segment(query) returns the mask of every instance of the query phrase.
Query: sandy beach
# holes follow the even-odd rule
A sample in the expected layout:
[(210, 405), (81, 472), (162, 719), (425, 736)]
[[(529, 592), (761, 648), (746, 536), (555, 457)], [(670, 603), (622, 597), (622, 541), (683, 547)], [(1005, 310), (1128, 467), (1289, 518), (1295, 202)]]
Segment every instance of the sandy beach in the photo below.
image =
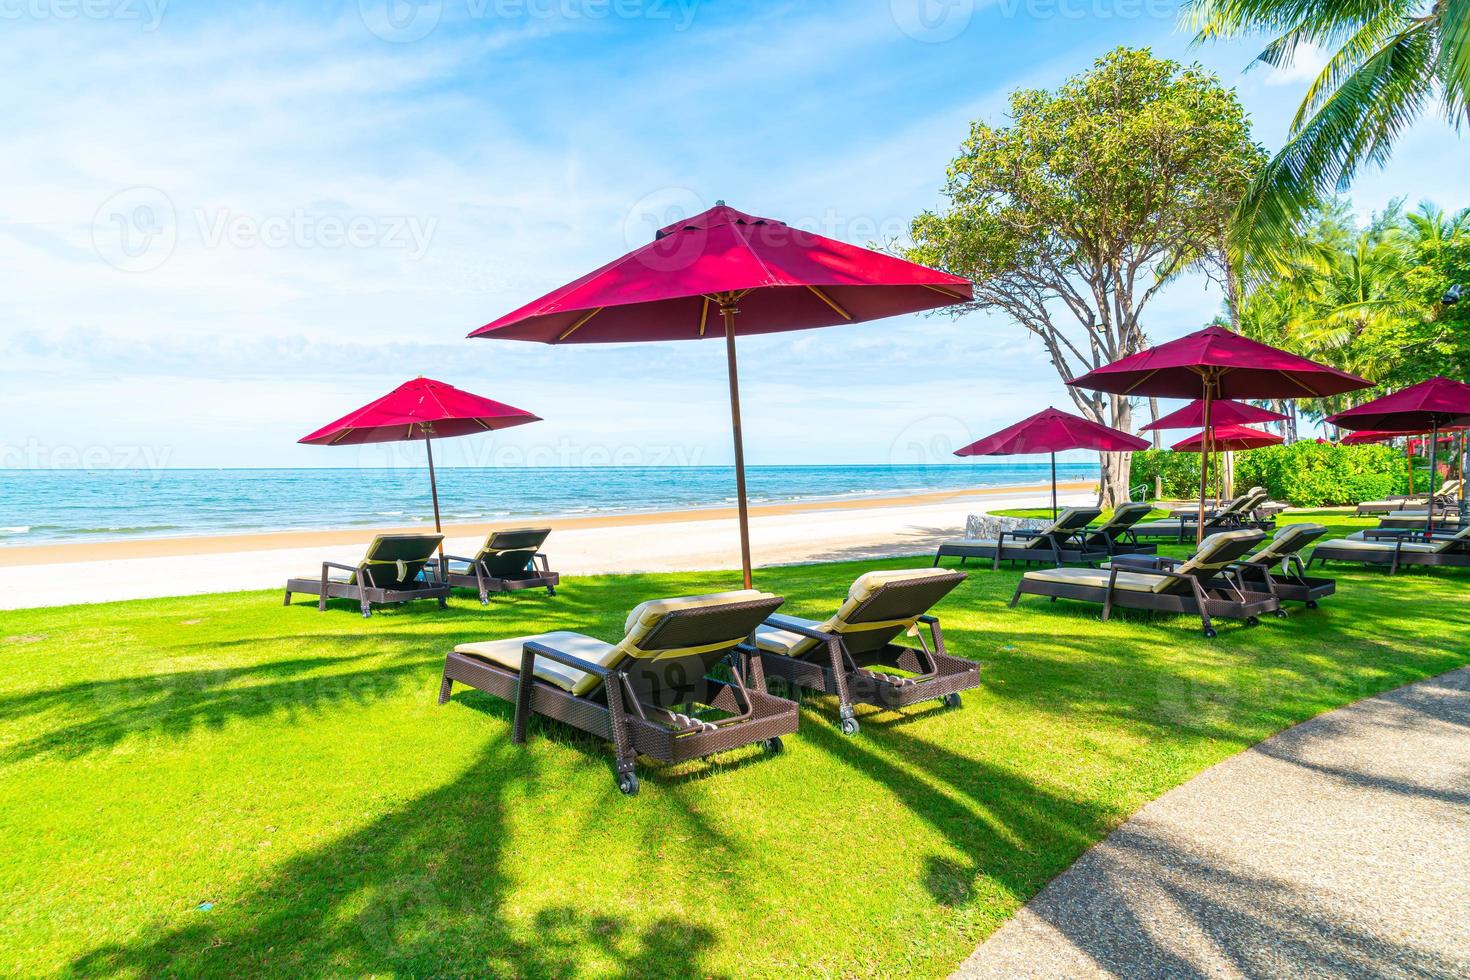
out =
[[(356, 563), (374, 530), (328, 530), (67, 543), (0, 549), (0, 608), (21, 608), (278, 587), (290, 576), (318, 574), (321, 560)], [(772, 505), (751, 508), (752, 553), (757, 566), (931, 552), (939, 540), (962, 534), (967, 514), (1011, 507), (1041, 505), (1050, 487), (1004, 487)], [(734, 507), (517, 522), (553, 527), (555, 533), (546, 546), (554, 567), (566, 574), (673, 571), (738, 567), (739, 558)], [(446, 525), (446, 551), (472, 554), (489, 531), (507, 524)], [(1092, 483), (1062, 484), (1061, 503), (1086, 503), (1095, 498)], [(377, 529), (423, 531), (418, 527)]]

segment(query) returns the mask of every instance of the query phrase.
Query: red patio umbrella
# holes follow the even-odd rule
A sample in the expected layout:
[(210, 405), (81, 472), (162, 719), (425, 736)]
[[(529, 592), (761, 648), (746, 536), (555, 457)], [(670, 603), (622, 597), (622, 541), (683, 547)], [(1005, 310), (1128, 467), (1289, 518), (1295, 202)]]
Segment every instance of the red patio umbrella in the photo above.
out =
[(969, 280), (791, 227), (782, 222), (740, 212), (719, 202), (717, 207), (659, 230), (654, 241), (472, 332), (469, 336), (559, 344), (614, 343), (724, 337), (732, 421), (743, 579), (747, 588), (752, 581), (735, 337), (871, 320), (966, 302), (973, 297)]
[[(1345, 429), (1394, 429), (1417, 432), (1430, 431), (1431, 445), (1437, 447), (1440, 430), (1470, 424), (1470, 386), (1441, 376), (1437, 376), (1328, 417), (1326, 421)], [(1431, 459), (1429, 499), (1434, 499), (1437, 470)], [(1427, 510), (1427, 530), (1433, 530), (1434, 508), (1432, 504)], [(1466, 513), (1466, 497), (1462, 484), (1459, 508), (1463, 517)]]
[(1245, 426), (1244, 425), (1217, 425), (1209, 432), (1201, 431), (1171, 446), (1174, 451), (1191, 452), (1203, 452), (1207, 451), (1226, 452), (1243, 451), (1281, 444), (1284, 440), (1281, 436)]
[[(1372, 386), (1369, 381), (1239, 335), (1214, 324), (1186, 336), (1124, 358), (1072, 380), (1067, 384), (1116, 394), (1180, 398), (1202, 398), (1202, 426), (1207, 432), (1213, 427), (1211, 404), (1222, 399), (1267, 399), (1325, 397)], [(1201, 453), (1201, 480), (1197, 541), (1203, 536), (1209, 453)]]
[[(1284, 420), (1287, 415), (1232, 400), (1226, 399), (1213, 402), (1210, 408), (1211, 421), (1216, 426), (1248, 424)], [(1141, 427), (1140, 431), (1150, 431), (1177, 428), (1201, 428), (1204, 424), (1204, 401), (1195, 400), (1185, 407), (1161, 417), (1157, 421)]]
[(1003, 455), (1049, 453), (1051, 458), (1051, 494), (1053, 518), (1057, 516), (1056, 452), (1078, 449), (1105, 451), (1136, 451), (1150, 448), (1147, 441), (1099, 423), (1049, 407), (1032, 416), (973, 443), (955, 452), (956, 456)]
[(436, 532), (442, 532), (437, 486), (432, 451), (432, 439), (467, 435), (507, 428), (541, 420), (532, 413), (463, 391), (440, 381), (419, 377), (299, 440), (303, 444), (336, 446), (401, 441), (424, 441), (426, 449)]

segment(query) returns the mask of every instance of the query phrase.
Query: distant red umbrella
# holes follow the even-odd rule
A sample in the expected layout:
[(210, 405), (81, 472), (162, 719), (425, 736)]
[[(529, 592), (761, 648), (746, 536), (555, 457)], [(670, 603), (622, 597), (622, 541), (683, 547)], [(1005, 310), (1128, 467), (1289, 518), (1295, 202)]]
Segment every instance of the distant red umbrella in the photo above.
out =
[[(1441, 376), (1437, 376), (1427, 380), (1328, 417), (1326, 421), (1345, 429), (1393, 429), (1422, 432), (1427, 429), (1431, 435), (1431, 446), (1438, 446), (1439, 430), (1470, 424), (1470, 386)], [(1429, 500), (1434, 499), (1437, 472), (1435, 466), (1430, 466)], [(1434, 507), (1429, 506), (1426, 528), (1433, 531)], [(1461, 512), (1465, 512), (1465, 490), (1461, 488)]]
[(1201, 431), (1171, 446), (1174, 451), (1193, 452), (1209, 451), (1230, 452), (1242, 451), (1280, 444), (1285, 441), (1281, 436), (1240, 425), (1220, 425), (1213, 428), (1213, 434)]
[(1110, 427), (1050, 407), (1032, 416), (973, 443), (955, 452), (956, 456), (1007, 455), (1049, 453), (1051, 457), (1052, 505), (1054, 520), (1057, 512), (1056, 452), (1080, 449), (1102, 451), (1136, 451), (1150, 448), (1147, 441)]
[(402, 441), (424, 441), (427, 455), (436, 531), (442, 530), (432, 451), (432, 439), (467, 435), (507, 428), (540, 420), (538, 416), (520, 409), (466, 392), (442, 382), (421, 377), (398, 386), (392, 391), (299, 440), (303, 444), (337, 446)]
[[(1215, 426), (1238, 425), (1286, 420), (1287, 415), (1232, 400), (1225, 399), (1213, 402), (1211, 406), (1211, 421)], [(1201, 428), (1204, 424), (1204, 401), (1196, 400), (1183, 408), (1164, 416), (1152, 423), (1141, 427), (1141, 432), (1177, 428)]]
[[(1202, 426), (1207, 431), (1212, 428), (1211, 406), (1220, 399), (1266, 399), (1326, 397), (1371, 386), (1371, 382), (1239, 335), (1220, 326), (1212, 326), (1116, 361), (1067, 383), (1074, 386), (1123, 395), (1203, 399)], [(1209, 452), (1202, 453), (1197, 541), (1203, 537)]]
[(1353, 445), (1374, 444), (1388, 441), (1401, 437), (1406, 433), (1380, 430), (1364, 430), (1343, 436), (1339, 441), (1343, 445)]
[(724, 338), (727, 358), (743, 577), (747, 588), (752, 582), (735, 337), (864, 321), (937, 308), (973, 299), (970, 281), (891, 256), (793, 228), (779, 221), (743, 213), (719, 203), (715, 208), (660, 229), (654, 241), (472, 332), (470, 336), (561, 344), (610, 343)]

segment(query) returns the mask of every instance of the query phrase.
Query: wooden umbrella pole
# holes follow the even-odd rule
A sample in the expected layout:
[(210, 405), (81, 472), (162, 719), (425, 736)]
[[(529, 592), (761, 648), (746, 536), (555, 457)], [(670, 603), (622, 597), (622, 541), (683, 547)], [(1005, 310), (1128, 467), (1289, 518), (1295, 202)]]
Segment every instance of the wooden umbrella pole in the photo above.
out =
[[(428, 466), (431, 483), (431, 492), (435, 521), (436, 533), (442, 534), (442, 527), (436, 477), (432, 451), (432, 438), (426, 425), (425, 430), (425, 441)], [(444, 552), (442, 537), (438, 549), (441, 567), (443, 571)]]
[(1051, 499), (1053, 515), (1053, 521), (1056, 521), (1058, 514), (1057, 491), (1056, 460), (1056, 452), (1050, 453), (1051, 465)]
[(735, 316), (738, 311), (731, 303), (721, 304), (720, 310), (725, 326), (728, 371), (736, 479), (738, 519), (744, 589), (752, 588), (752, 566), (748, 520), (748, 509), (743, 451), (743, 441), (735, 337)]
[(1213, 378), (1207, 369), (1204, 379), (1203, 413), (1204, 439), (1201, 455), (1200, 488), (1196, 542), (1197, 546), (1202, 542), (1206, 508), (1205, 499), (1208, 477), (1210, 455), (1213, 449), (1212, 412)]

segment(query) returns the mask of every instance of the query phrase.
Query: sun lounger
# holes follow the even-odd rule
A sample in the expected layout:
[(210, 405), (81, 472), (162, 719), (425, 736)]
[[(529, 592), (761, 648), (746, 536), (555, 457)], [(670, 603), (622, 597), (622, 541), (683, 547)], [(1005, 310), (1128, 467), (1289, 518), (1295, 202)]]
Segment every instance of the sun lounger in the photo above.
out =
[(1351, 536), (1325, 542), (1315, 548), (1308, 562), (1308, 568), (1314, 562), (1340, 561), (1387, 567), (1392, 575), (1404, 566), (1449, 567), (1470, 567), (1470, 524), (1449, 535), (1428, 535), (1422, 530), (1405, 529), (1389, 538), (1362, 536)]
[[(1377, 501), (1363, 502), (1357, 505), (1355, 516), (1369, 516), (1416, 509), (1422, 511), (1428, 509), (1429, 501), (1425, 495), (1392, 497)], [(1455, 503), (1458, 498), (1461, 480), (1449, 480), (1435, 492), (1434, 501), (1437, 506), (1448, 507)]]
[[(1207, 512), (1204, 527), (1205, 534), (1210, 535), (1218, 531), (1252, 527), (1259, 523), (1250, 515), (1253, 508), (1266, 501), (1269, 494), (1262, 488), (1256, 487), (1232, 500), (1223, 508), (1213, 513)], [(1132, 528), (1136, 537), (1172, 537), (1182, 543), (1187, 538), (1195, 535), (1198, 524), (1198, 511), (1181, 508), (1173, 512), (1178, 516), (1163, 520), (1141, 523)]]
[[(531, 714), (541, 714), (613, 742), (617, 786), (630, 796), (639, 790), (634, 761), (639, 754), (673, 764), (757, 743), (773, 755), (782, 749), (781, 737), (797, 731), (798, 709), (794, 703), (765, 693), (762, 677), (753, 674), (747, 687), (745, 669), (760, 662), (746, 640), (784, 601), (768, 593), (748, 590), (647, 601), (634, 608), (625, 621), (625, 635), (615, 644), (569, 630), (459, 645), (446, 658), (438, 702), (447, 702), (456, 681), (516, 704), (512, 740), (523, 744)], [(722, 681), (707, 676), (722, 660), (730, 663), (730, 680)]]
[(328, 598), (358, 599), (362, 617), (370, 617), (372, 605), (404, 602), (416, 599), (436, 598), (443, 609), (451, 589), (429, 573), (428, 566), (444, 536), (437, 534), (393, 534), (377, 536), (370, 544), (362, 561), (356, 567), (328, 561), (322, 562), (320, 574), (289, 579), (285, 588), (285, 605), (290, 606), (294, 593), (318, 595), (318, 610), (325, 611)]
[(1102, 524), (1086, 528), (1080, 536), (1082, 548), (1088, 551), (1105, 550), (1109, 556), (1125, 554), (1154, 554), (1157, 550), (1157, 545), (1139, 543), (1132, 529), (1152, 510), (1152, 504), (1140, 502), (1122, 504), (1116, 508), (1110, 518)]
[(1260, 615), (1276, 612), (1281, 606), (1276, 596), (1244, 589), (1227, 573), (1229, 568), (1265, 538), (1264, 532), (1251, 528), (1217, 533), (1204, 540), (1196, 554), (1185, 561), (1158, 556), (1120, 556), (1103, 569), (1059, 568), (1024, 572), (1010, 603), (1013, 608), (1025, 594), (1102, 603), (1102, 619), (1106, 621), (1115, 607), (1130, 608), (1199, 615), (1206, 638), (1216, 636), (1211, 617), (1242, 619), (1249, 625), (1257, 625)]
[(937, 567), (942, 557), (960, 557), (962, 566), (969, 558), (991, 559), (993, 569), (998, 569), (1001, 561), (1020, 561), (1026, 564), (1050, 562), (1058, 566), (1067, 563), (1095, 564), (1107, 560), (1108, 552), (1101, 547), (1083, 548), (1080, 535), (1090, 523), (1101, 515), (1101, 509), (1096, 507), (1078, 508), (1069, 507), (1063, 511), (1049, 527), (1043, 529), (1002, 531), (997, 538), (968, 538), (952, 539), (941, 544), (936, 553), (933, 564)]
[[(1422, 509), (1398, 511), (1384, 514), (1380, 517), (1380, 527), (1387, 529), (1424, 529), (1429, 521), (1429, 511)], [(1457, 529), (1460, 523), (1459, 509), (1437, 508), (1434, 513), (1433, 522), (1436, 529), (1448, 527)]]
[(560, 574), (550, 570), (547, 556), (539, 550), (552, 530), (524, 528), (495, 531), (491, 533), (474, 557), (445, 555), (445, 571), (440, 577), (452, 587), (478, 590), (481, 604), (489, 604), (489, 594), (544, 587), (554, 597)]
[(1327, 530), (1323, 525), (1312, 523), (1298, 523), (1284, 526), (1259, 550), (1242, 558), (1231, 568), (1243, 588), (1258, 592), (1265, 591), (1283, 601), (1301, 602), (1309, 609), (1317, 608), (1319, 600), (1335, 593), (1335, 580), (1307, 577), (1300, 555), (1302, 549), (1324, 535)]
[[(838, 698), (841, 731), (850, 736), (859, 730), (852, 704), (860, 703), (896, 709), (936, 698), (949, 707), (959, 706), (961, 692), (979, 685), (979, 665), (947, 653), (939, 621), (928, 610), (967, 577), (964, 573), (934, 568), (869, 572), (856, 580), (834, 615), (822, 621), (780, 615), (769, 617), (753, 636), (767, 679), (778, 677), (796, 687), (831, 694)], [(905, 633), (917, 639), (917, 647), (894, 642)], [(932, 644), (925, 641), (919, 625), (927, 626)]]

